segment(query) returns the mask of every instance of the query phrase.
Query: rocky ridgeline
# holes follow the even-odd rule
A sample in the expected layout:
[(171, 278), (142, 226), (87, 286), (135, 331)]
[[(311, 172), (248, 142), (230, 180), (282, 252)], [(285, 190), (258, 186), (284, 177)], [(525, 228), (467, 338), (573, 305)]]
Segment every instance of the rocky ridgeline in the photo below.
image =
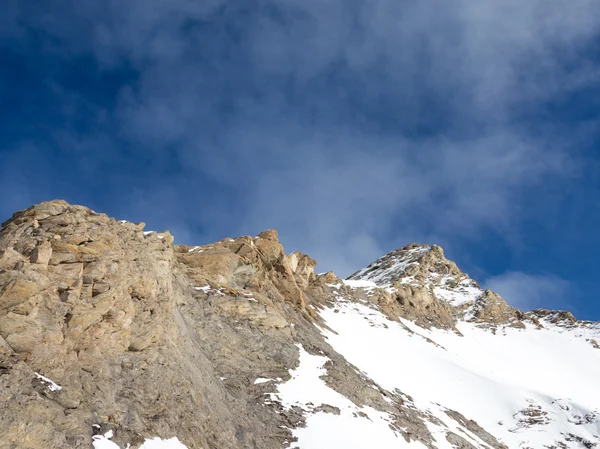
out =
[(460, 270), (455, 263), (445, 258), (442, 248), (436, 245), (421, 245), (413, 243), (385, 255), (364, 268), (351, 275), (348, 279), (370, 281), (387, 291), (388, 295), (383, 294), (380, 301), (389, 313), (409, 319), (424, 327), (432, 326), (446, 328), (454, 328), (457, 320), (475, 321), (487, 326), (508, 325), (523, 327), (522, 320), (526, 318), (524, 313), (508, 304), (497, 293), (483, 289), (465, 273)]
[[(413, 243), (387, 254), (350, 276), (348, 280), (371, 281), (380, 288), (377, 300), (390, 316), (407, 318), (424, 327), (454, 328), (457, 321), (462, 320), (477, 323), (484, 327), (494, 328), (504, 325), (520, 328), (524, 328), (525, 323), (532, 323), (540, 327), (558, 327), (566, 329), (579, 329), (584, 332), (600, 330), (600, 323), (577, 320), (570, 312), (541, 309), (525, 312), (511, 306), (497, 293), (487, 289), (482, 289), (479, 284), (458, 268), (455, 263), (445, 258), (442, 248), (436, 245), (421, 245)], [(591, 345), (600, 346), (596, 339), (589, 339)]]
[[(294, 345), (283, 345), (284, 336), (290, 333), (289, 321), (308, 315), (303, 295), (295, 280), (306, 283), (311, 275), (311, 261), (298, 256), (284, 256), (273, 232), (255, 238), (254, 265), (238, 261), (250, 257), (239, 243), (234, 252), (225, 242), (203, 253), (189, 253), (172, 245), (173, 239), (169, 233), (142, 232), (144, 225), (118, 221), (80, 206), (54, 200), (17, 213), (3, 225), (0, 235), (0, 397), (1, 447), (58, 448), (90, 448), (92, 434), (114, 430), (117, 442), (137, 444), (150, 435), (178, 436), (191, 447), (246, 447), (250, 442), (264, 448), (279, 447), (287, 432), (260, 432), (266, 426), (277, 430), (284, 419), (254, 404), (255, 389), (247, 388), (254, 371), (275, 371), (284, 377), (297, 356)], [(260, 284), (255, 303), (239, 297), (244, 288)], [(36, 373), (56, 382), (60, 389), (49, 390)], [(233, 330), (236, 322), (246, 320), (250, 324)], [(210, 281), (212, 290), (195, 290)]]
[[(353, 288), (332, 274), (315, 275), (315, 261), (301, 253), (286, 254), (273, 229), (252, 237), (229, 238), (204, 246), (174, 245), (170, 233), (144, 232), (144, 224), (118, 221), (84, 207), (53, 200), (16, 213), (0, 228), (0, 448), (91, 448), (92, 437), (112, 430), (114, 443), (138, 447), (147, 437), (177, 437), (189, 448), (282, 448), (293, 440), (290, 429), (303, 425), (306, 417), (301, 410), (263, 401), (273, 388), (257, 379), (290, 379), (290, 370), (298, 366), (299, 344), (310, 353), (328, 357), (326, 384), (358, 406), (367, 406), (392, 416), (392, 427), (408, 441), (419, 441), (429, 448), (437, 447), (426, 423), (434, 418), (416, 408), (404, 393), (384, 391), (332, 349), (322, 335), (318, 310), (340, 298), (373, 303), (392, 319), (407, 318), (422, 326), (454, 329), (458, 320), (471, 320), (487, 326), (518, 325), (528, 319), (540, 325), (580, 326), (571, 315), (542, 311), (525, 314), (507, 304), (500, 296), (479, 286), (445, 257), (440, 247), (411, 245), (391, 253), (351, 276), (352, 280), (373, 281), (367, 288)], [(450, 410), (448, 414), (494, 448), (505, 447), (470, 419)], [(449, 430), (445, 438), (457, 447), (474, 447)]]
[(174, 245), (170, 233), (143, 232), (144, 224), (124, 222), (63, 201), (51, 201), (16, 213), (0, 229), (0, 448), (91, 448), (92, 437), (112, 430), (114, 443), (138, 447), (148, 436), (177, 437), (189, 448), (280, 448), (293, 439), (289, 429), (301, 425), (305, 418), (300, 410), (285, 410), (275, 402), (267, 407), (263, 399), (270, 385), (254, 383), (257, 378), (289, 379), (289, 370), (298, 365), (298, 343), (313, 353), (324, 354), (331, 360), (325, 381), (355, 403), (390, 413), (407, 439), (418, 439), (430, 444), (432, 440), (420, 412), (404, 405), (401, 396), (382, 392), (329, 347), (315, 324), (318, 305), (335, 298), (324, 277), (314, 275), (315, 261), (300, 253), (285, 254), (274, 230), (256, 236), (225, 240), (201, 247)]

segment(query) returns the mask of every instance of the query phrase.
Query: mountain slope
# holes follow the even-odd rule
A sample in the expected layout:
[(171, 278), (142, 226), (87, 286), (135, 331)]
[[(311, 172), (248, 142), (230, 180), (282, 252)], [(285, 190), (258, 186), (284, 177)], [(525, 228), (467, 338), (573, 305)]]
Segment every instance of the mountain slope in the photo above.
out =
[[(577, 322), (569, 313), (539, 310), (526, 314), (509, 307), (498, 295), (483, 290), (453, 263), (446, 260), (440, 247), (411, 245), (386, 255), (349, 278), (356, 281), (374, 281), (393, 295), (404, 294), (405, 285), (414, 285), (420, 292), (419, 299), (429, 294), (433, 300), (453, 305), (454, 332), (434, 327), (423, 328), (401, 317), (401, 326), (366, 305), (351, 305), (340, 296), (337, 309), (326, 309), (322, 313), (332, 331), (326, 336), (335, 349), (387, 389), (397, 388), (410, 395), (419, 409), (427, 409), (442, 419), (447, 409), (455, 410), (474, 420), (510, 447), (594, 447), (600, 444), (600, 390), (598, 382), (600, 369), (597, 339), (600, 334), (599, 323)], [(490, 297), (495, 310), (494, 319), (481, 312), (490, 307)], [(379, 350), (390, 340), (394, 342), (392, 349)], [(413, 360), (408, 370), (400, 360)], [(368, 350), (356, 350), (360, 345)]]
[(302, 253), (285, 254), (275, 231), (197, 246), (174, 245), (171, 234), (143, 231), (144, 225), (118, 221), (83, 207), (53, 200), (17, 213), (0, 229), (0, 448), (176, 448), (429, 448), (572, 448), (600, 446), (600, 345), (600, 325), (576, 320), (570, 313), (539, 310), (525, 313), (508, 305), (498, 294), (480, 288), (435, 246), (410, 245), (382, 257), (346, 280), (314, 273), (315, 261)]

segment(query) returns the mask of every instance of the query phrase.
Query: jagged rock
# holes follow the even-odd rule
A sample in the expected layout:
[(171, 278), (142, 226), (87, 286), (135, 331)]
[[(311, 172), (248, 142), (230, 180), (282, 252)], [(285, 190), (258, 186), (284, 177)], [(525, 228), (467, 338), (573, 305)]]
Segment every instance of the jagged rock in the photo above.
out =
[(541, 319), (550, 323), (565, 326), (570, 326), (574, 325), (577, 321), (573, 314), (567, 311), (552, 311), (544, 309), (535, 309), (529, 313), (530, 316), (534, 316), (539, 319)]
[[(271, 432), (287, 424), (285, 418), (257, 404), (246, 380), (271, 370), (284, 377), (297, 360), (297, 350), (290, 340), (290, 323), (312, 327), (304, 291), (314, 278), (314, 261), (299, 253), (286, 256), (274, 230), (257, 236), (225, 240), (196, 251), (173, 246), (169, 233), (143, 235), (143, 225), (125, 224), (84, 208), (60, 201), (40, 204), (14, 215), (0, 230), (1, 259), (11, 270), (0, 274), (0, 334), (7, 351), (0, 361), (0, 366), (13, 365), (0, 379), (0, 391), (10, 391), (9, 400), (0, 410), (0, 427), (5, 444), (18, 445), (25, 440), (30, 448), (67, 447), (89, 449), (93, 423), (115, 432), (114, 442), (140, 443), (146, 435), (177, 436), (190, 448), (281, 447), (282, 440), (290, 439), (289, 431)], [(63, 387), (50, 395), (42, 386), (40, 399), (34, 372), (40, 372)], [(35, 269), (46, 262), (50, 265), (42, 274)], [(206, 292), (195, 289), (209, 284), (214, 289)], [(218, 380), (225, 375), (228, 383)]]
[[(194, 247), (173, 244), (173, 236), (168, 232), (143, 232), (144, 224), (124, 222), (63, 201), (49, 201), (16, 213), (0, 228), (0, 447), (90, 449), (93, 435), (100, 436), (111, 430), (115, 444), (137, 448), (147, 437), (178, 438), (190, 449), (273, 449), (291, 446), (294, 430), (305, 425), (311, 415), (343, 416), (347, 408), (329, 403), (286, 406), (277, 397), (277, 386), (292, 380), (303, 353), (325, 360), (316, 371), (316, 382), (342, 398), (364, 422), (374, 420), (370, 412), (384, 416), (384, 429), (390, 429), (402, 440), (433, 449), (443, 440), (457, 448), (507, 448), (492, 432), (457, 411), (446, 411), (454, 430), (399, 389), (386, 390), (337, 352), (324, 336), (330, 330), (320, 311), (348, 302), (350, 308), (368, 305), (373, 313), (381, 311), (392, 320), (383, 324), (364, 316), (377, 331), (396, 324), (412, 338), (443, 352), (447, 349), (419, 332), (441, 328), (458, 339), (457, 322), (478, 326), (529, 326), (597, 329), (595, 323), (579, 322), (567, 313), (535, 311), (527, 315), (507, 305), (499, 295), (482, 289), (446, 257), (440, 247), (413, 244), (387, 255), (350, 277), (367, 283), (351, 284), (330, 273), (315, 275), (315, 260), (301, 253), (286, 254), (275, 230)], [(432, 426), (441, 429), (434, 438)], [(420, 361), (406, 359), (406, 366)], [(590, 424), (582, 417), (579, 425)]]
[(455, 263), (446, 259), (442, 248), (436, 245), (421, 245), (414, 243), (387, 254), (361, 270), (351, 275), (348, 279), (370, 281), (387, 290), (396, 301), (395, 305), (387, 301), (387, 311), (392, 316), (399, 316), (415, 321), (418, 325), (426, 327), (433, 326), (453, 329), (457, 319), (462, 318), (466, 314), (473, 315), (473, 310), (480, 314), (476, 318), (486, 321), (486, 317), (493, 317), (497, 321), (509, 307), (497, 294), (493, 301), (484, 290), (466, 274), (459, 269)]
[(525, 317), (525, 314), (517, 309), (507, 304), (505, 300), (498, 294), (490, 290), (485, 290), (481, 297), (477, 299), (469, 311), (473, 318), (478, 321), (494, 325), (512, 323), (517, 327), (524, 327), (522, 321)]
[(34, 249), (32, 253), (30, 258), (31, 262), (44, 265), (48, 265), (50, 259), (52, 254), (52, 249), (51, 245), (47, 242), (38, 246)]
[(451, 444), (453, 448), (458, 449), (475, 449), (477, 448), (462, 437), (452, 432), (448, 432), (446, 435), (446, 440)]

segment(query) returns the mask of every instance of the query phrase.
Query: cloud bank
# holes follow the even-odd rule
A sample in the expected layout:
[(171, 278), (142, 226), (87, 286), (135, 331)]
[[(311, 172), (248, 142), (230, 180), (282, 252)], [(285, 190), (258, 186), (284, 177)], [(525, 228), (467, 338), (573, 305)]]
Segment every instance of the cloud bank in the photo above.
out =
[(568, 299), (569, 293), (572, 288), (569, 282), (552, 275), (531, 275), (520, 272), (508, 272), (501, 275), (492, 277), (485, 282), (484, 287), (497, 292), (510, 304), (518, 308), (526, 310), (531, 310), (537, 308), (551, 308), (556, 307), (563, 308), (567, 308), (569, 304)]
[[(133, 217), (171, 228), (180, 242), (193, 243), (277, 227), (286, 248), (303, 250), (319, 260), (319, 271), (332, 269), (345, 276), (385, 252), (414, 240), (454, 245), (474, 239), (490, 230), (518, 241), (518, 228), (548, 184), (559, 184), (577, 175), (582, 163), (575, 144), (585, 138), (587, 129), (563, 128), (545, 116), (546, 106), (597, 83), (600, 71), (585, 53), (600, 31), (600, 9), (595, 1), (469, 1), (443, 2), (304, 0), (233, 2), (229, 1), (149, 0), (95, 2), (63, 0), (46, 7), (10, 0), (0, 37), (6, 42), (41, 42), (42, 53), (53, 61), (44, 73), (44, 83), (61, 102), (60, 108), (45, 106), (60, 126), (49, 126), (43, 137), (30, 134), (4, 146), (11, 162), (0, 169), (2, 183), (19, 193), (19, 203), (49, 195), (80, 199), (58, 175), (46, 172), (50, 166), (57, 170), (65, 157), (76, 182), (98, 192), (97, 203), (124, 218)], [(78, 76), (77, 67), (96, 73), (97, 79)], [(20, 150), (24, 146), (33, 149), (37, 163)], [(24, 180), (33, 176), (45, 182), (37, 184)]]

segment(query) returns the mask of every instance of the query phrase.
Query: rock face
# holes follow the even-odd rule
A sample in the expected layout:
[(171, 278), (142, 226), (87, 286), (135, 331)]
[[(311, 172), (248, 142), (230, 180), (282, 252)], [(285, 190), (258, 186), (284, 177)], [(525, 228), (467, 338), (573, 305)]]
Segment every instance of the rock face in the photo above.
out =
[[(252, 237), (228, 238), (205, 246), (174, 245), (170, 233), (144, 232), (144, 225), (118, 221), (84, 207), (53, 200), (14, 214), (0, 229), (0, 448), (89, 448), (110, 433), (114, 446), (138, 448), (148, 437), (177, 438), (188, 448), (288, 448), (312, 419), (350, 416), (362, 425), (384, 423), (382, 432), (392, 432), (399, 444), (421, 447), (508, 447), (490, 431), (477, 424), (477, 418), (447, 407), (443, 419), (422, 408), (400, 388), (384, 388), (332, 346), (333, 336), (326, 312), (340, 305), (364, 304), (411, 336), (416, 332), (402, 321), (407, 320), (424, 329), (448, 329), (461, 336), (460, 322), (497, 330), (506, 327), (587, 328), (589, 348), (597, 347), (596, 323), (579, 323), (571, 315), (539, 310), (526, 314), (511, 307), (497, 294), (483, 290), (444, 255), (440, 247), (412, 245), (390, 253), (344, 281), (331, 274), (315, 275), (315, 260), (301, 253), (286, 254), (273, 229)], [(320, 364), (315, 382), (338, 399), (318, 404), (318, 400), (288, 402), (286, 393), (297, 381), (303, 360)]]
[(389, 294), (390, 298), (384, 298), (382, 302), (394, 305), (398, 316), (413, 320), (421, 326), (433, 326), (447, 328), (454, 328), (457, 320), (466, 319), (489, 325), (512, 324), (521, 328), (520, 320), (524, 319), (525, 315), (517, 309), (509, 305), (496, 293), (481, 288), (479, 284), (459, 269), (455, 263), (446, 259), (440, 246), (419, 245), (414, 243), (389, 253), (349, 277), (350, 280), (370, 281), (385, 289)]
[[(201, 247), (173, 246), (167, 233), (143, 232), (143, 224), (124, 223), (81, 207), (54, 200), (17, 213), (3, 225), (0, 235), (0, 395), (0, 431), (3, 447), (58, 448), (91, 448), (92, 435), (113, 430), (114, 443), (138, 445), (151, 436), (178, 437), (189, 448), (279, 448), (292, 437), (287, 427), (303, 420), (297, 410), (273, 411), (260, 402), (264, 387), (253, 380), (263, 377), (289, 378), (288, 370), (298, 364), (298, 342), (339, 362), (330, 371), (331, 379), (339, 378), (348, 394), (358, 403), (378, 404), (379, 409), (392, 409), (382, 395), (374, 395), (370, 384), (330, 349), (315, 326), (315, 297), (322, 289), (313, 270), (316, 262), (301, 253), (285, 254), (275, 231), (265, 231), (258, 236), (228, 239)], [(36, 376), (36, 372), (57, 383), (62, 389), (52, 391)], [(421, 423), (422, 438), (428, 438), (426, 428)]]

